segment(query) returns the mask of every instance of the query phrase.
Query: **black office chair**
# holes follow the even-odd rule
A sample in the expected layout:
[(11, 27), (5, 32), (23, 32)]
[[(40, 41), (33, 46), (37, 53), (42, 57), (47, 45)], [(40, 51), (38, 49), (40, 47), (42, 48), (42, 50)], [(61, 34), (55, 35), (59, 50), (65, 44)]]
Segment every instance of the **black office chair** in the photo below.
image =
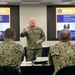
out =
[(13, 67), (7, 66), (0, 66), (0, 75), (21, 75), (21, 74), (18, 70)]
[(64, 67), (59, 70), (56, 74), (57, 75), (75, 75), (75, 66), (66, 66), (68, 67)]

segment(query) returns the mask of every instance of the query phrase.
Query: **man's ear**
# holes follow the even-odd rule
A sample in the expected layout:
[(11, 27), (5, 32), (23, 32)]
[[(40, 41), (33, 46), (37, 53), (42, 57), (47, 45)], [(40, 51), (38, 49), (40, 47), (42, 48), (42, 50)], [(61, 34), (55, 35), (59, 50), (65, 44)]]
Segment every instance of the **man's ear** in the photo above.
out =
[(4, 34), (3, 36), (2, 36), (4, 40), (5, 38)]
[(60, 37), (59, 39), (58, 37), (58, 41), (61, 41)]
[(70, 37), (70, 42), (72, 39), (72, 37)]
[(14, 36), (13, 39), (14, 41), (16, 38), (16, 36)]

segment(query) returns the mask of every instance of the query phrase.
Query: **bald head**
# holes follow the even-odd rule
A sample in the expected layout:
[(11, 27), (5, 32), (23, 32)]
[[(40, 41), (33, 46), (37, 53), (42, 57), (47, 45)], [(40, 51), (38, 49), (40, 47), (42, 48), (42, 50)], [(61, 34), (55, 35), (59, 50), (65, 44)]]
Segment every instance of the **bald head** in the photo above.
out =
[(31, 27), (34, 27), (36, 24), (35, 18), (31, 17), (30, 16), (29, 23)]
[(63, 29), (60, 34), (60, 39), (64, 41), (66, 41), (70, 39), (70, 34), (69, 30), (65, 29)]
[(34, 17), (30, 17), (30, 20), (35, 20), (35, 18)]

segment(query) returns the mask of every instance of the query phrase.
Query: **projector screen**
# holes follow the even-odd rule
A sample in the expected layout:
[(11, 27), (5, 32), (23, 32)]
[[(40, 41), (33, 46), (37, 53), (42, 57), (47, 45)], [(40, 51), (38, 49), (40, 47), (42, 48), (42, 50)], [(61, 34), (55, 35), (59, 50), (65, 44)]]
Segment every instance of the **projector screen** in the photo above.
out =
[(63, 29), (68, 29), (69, 30), (71, 34), (72, 40), (75, 40), (75, 6), (70, 6), (67, 5), (63, 6), (47, 6), (47, 40), (57, 40), (60, 36), (60, 31)]
[(16, 40), (14, 41), (20, 41), (20, 27), (19, 14), (19, 5), (8, 5), (10, 6), (6, 5), (0, 5), (0, 41), (1, 41), (5, 40), (3, 38), (4, 33), (7, 28), (13, 28), (16, 32)]

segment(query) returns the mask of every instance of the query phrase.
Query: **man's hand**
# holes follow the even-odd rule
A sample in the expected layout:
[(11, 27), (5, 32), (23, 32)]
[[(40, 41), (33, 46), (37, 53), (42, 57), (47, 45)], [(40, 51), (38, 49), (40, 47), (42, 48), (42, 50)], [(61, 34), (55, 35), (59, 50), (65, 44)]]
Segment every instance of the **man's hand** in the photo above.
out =
[(41, 44), (42, 42), (42, 40), (38, 40), (37, 43), (37, 44)]
[(27, 28), (26, 27), (25, 32), (29, 32), (29, 28)]

